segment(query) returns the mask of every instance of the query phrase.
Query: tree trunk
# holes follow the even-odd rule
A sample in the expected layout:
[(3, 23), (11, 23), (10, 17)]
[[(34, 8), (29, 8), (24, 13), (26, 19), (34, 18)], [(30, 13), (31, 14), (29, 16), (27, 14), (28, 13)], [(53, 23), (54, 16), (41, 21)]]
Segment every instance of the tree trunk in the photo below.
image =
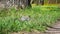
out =
[(40, 4), (43, 5), (44, 5), (44, 0), (40, 0)]
[(31, 2), (30, 4), (31, 0), (27, 0), (27, 3), (28, 7), (31, 7)]

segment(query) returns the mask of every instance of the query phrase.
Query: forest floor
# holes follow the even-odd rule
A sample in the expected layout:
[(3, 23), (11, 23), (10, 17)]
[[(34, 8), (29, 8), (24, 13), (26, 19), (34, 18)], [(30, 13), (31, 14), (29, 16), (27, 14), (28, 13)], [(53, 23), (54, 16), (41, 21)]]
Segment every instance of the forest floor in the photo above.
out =
[[(50, 28), (47, 30), (45, 34), (60, 34), (60, 21), (58, 21), (55, 25), (52, 26), (53, 28)], [(54, 29), (55, 28), (55, 29)]]
[[(35, 30), (35, 31), (32, 31), (32, 32), (18, 32), (18, 33), (16, 33), (15, 32), (11, 34), (60, 34), (60, 21), (57, 21), (57, 23), (54, 24), (53, 26), (52, 26), (53, 28), (48, 28), (48, 30), (47, 29), (45, 33), (43, 33)], [(54, 29), (55, 28), (55, 29)]]
[[(57, 16), (59, 16), (60, 13), (59, 11), (60, 11), (60, 9), (59, 8), (53, 7), (52, 8), (48, 6), (48, 7), (47, 6), (44, 6), (44, 7), (42, 6), (42, 7), (35, 7), (35, 8), (34, 7), (32, 9), (20, 10), (16, 12), (16, 10), (12, 8), (12, 9), (9, 10), (8, 15), (10, 15), (10, 17), (6, 19), (6, 18), (5, 19), (4, 18), (2, 20), (0, 19), (0, 21), (3, 25), (2, 27), (4, 27), (3, 29), (5, 28), (10, 30), (11, 26), (12, 23), (14, 27), (13, 27), (12, 31), (14, 30), (14, 28), (16, 28), (19, 29), (19, 26), (21, 26), (22, 23), (20, 23), (20, 21), (18, 21), (18, 19), (16, 20), (16, 22), (14, 22), (15, 16), (16, 18), (20, 18), (21, 16), (19, 16), (19, 15), (23, 14), (23, 17), (24, 15), (30, 15), (31, 16), (31, 18), (34, 18), (33, 20), (31, 19), (32, 22), (36, 21), (35, 22), (39, 22), (36, 24), (35, 23), (33, 24), (33, 23), (31, 23), (31, 25), (30, 25), (30, 21), (29, 22), (27, 22), (27, 25), (25, 24), (25, 22), (23, 23), (24, 25), (22, 25), (22, 29), (24, 29), (24, 26), (26, 26), (26, 28), (30, 28), (31, 25), (36, 25), (32, 27), (36, 27), (36, 29), (38, 29), (39, 26), (38, 23), (42, 24), (44, 22), (40, 23), (42, 21), (46, 22), (46, 20), (47, 18), (46, 17), (48, 16), (47, 24), (51, 20), (52, 21), (53, 20), (54, 21), (54, 19), (56, 19)], [(43, 32), (37, 31), (37, 30), (33, 30), (31, 32), (21, 31), (21, 32), (13, 32), (11, 34), (60, 34), (60, 21), (57, 22), (57, 21), (55, 25), (52, 26), (57, 29), (53, 29), (53, 28), (48, 28), (48, 30), (47, 29), (45, 33), (42, 33)], [(5, 11), (7, 13), (6, 10), (3, 10), (1, 11), (2, 13), (1, 14), (3, 17), (8, 14), (5, 14)], [(45, 28), (43, 28), (43, 26), (42, 27), (40, 27), (41, 29), (40, 30), (42, 29), (43, 31)], [(6, 26), (3, 23), (5, 23), (8, 24), (8, 26)], [(12, 20), (9, 18), (12, 17), (13, 18)], [(59, 9), (59, 11), (57, 12), (57, 10), (56, 9)], [(19, 23), (19, 25), (16, 25), (14, 23), (18, 24)], [(41, 9), (42, 11), (39, 13), (40, 10)], [(28, 26), (28, 24), (30, 25), (29, 27), (27, 27)], [(0, 6), (1, 7), (5, 5)], [(47, 7), (47, 8), (44, 8), (44, 7)], [(29, 11), (31, 10), (32, 12)], [(47, 11), (45, 11), (47, 9)], [(9, 21), (11, 21), (11, 23)], [(49, 14), (49, 15), (46, 15)], [(55, 22), (52, 22), (55, 23)], [(23, 11), (25, 11), (23, 12)], [(38, 11), (36, 12), (36, 11)], [(42, 13), (40, 14), (40, 13)], [(32, 14), (34, 14), (32, 15)], [(40, 18), (40, 17), (42, 17)], [(50, 18), (52, 18), (50, 19)], [(0, 4), (1, 5), (1, 4)], [(43, 8), (42, 7), (43, 7)], [(42, 9), (41, 9), (42, 8)], [(43, 10), (42, 10), (43, 9)], [(55, 10), (56, 10), (56, 11)], [(19, 11), (20, 11), (20, 12)], [(4, 14), (3, 13), (4, 13)], [(14, 18), (13, 17), (14, 17)], [(49, 18), (50, 17), (50, 18)], [(35, 19), (35, 20), (34, 20)], [(5, 21), (4, 21), (5, 20)], [(34, 21), (33, 21), (34, 20)], [(4, 22), (3, 21), (4, 21)], [(6, 22), (7, 21), (7, 22)], [(13, 23), (14, 22), (14, 23)], [(37, 26), (36, 26), (37, 25)], [(5, 26), (5, 27), (4, 26)], [(9, 26), (9, 27), (8, 27)], [(17, 27), (16, 27), (17, 26)], [(7, 28), (6, 27), (7, 27)], [(10, 28), (9, 28), (10, 27)]]

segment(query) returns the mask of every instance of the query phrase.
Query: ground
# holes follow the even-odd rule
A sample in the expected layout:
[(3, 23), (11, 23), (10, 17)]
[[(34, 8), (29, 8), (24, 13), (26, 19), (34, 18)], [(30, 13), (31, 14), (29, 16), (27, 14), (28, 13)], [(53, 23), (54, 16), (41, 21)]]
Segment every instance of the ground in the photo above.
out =
[[(2, 31), (1, 31), (2, 33), (5, 34), (7, 31), (11, 31), (12, 33), (11, 34), (55, 34), (55, 32), (58, 34), (60, 32), (60, 28), (58, 28), (60, 26), (60, 21), (57, 22), (55, 25), (52, 26), (58, 29), (52, 29), (52, 28), (49, 28), (45, 33), (40, 32), (40, 31), (45, 31), (46, 30), (46, 24), (48, 24), (48, 25), (52, 25), (52, 23), (55, 23), (55, 20), (57, 20), (58, 18), (60, 18), (60, 8), (59, 8), (56, 6), (56, 7), (55, 6), (51, 6), (49, 7), (49, 6), (35, 6), (35, 7), (32, 7), (32, 9), (28, 9), (27, 8), (23, 10), (21, 9), (20, 10), (16, 10), (14, 7), (8, 10), (7, 9), (2, 9), (0, 10), (0, 16), (1, 18), (0, 18), (0, 21), (1, 23), (0, 23), (0, 26), (2, 24), (2, 26), (0, 28), (2, 27)], [(21, 31), (21, 30), (27, 30), (27, 31), (30, 31), (31, 30), (31, 32)], [(19, 20), (22, 18), (24, 19), (24, 21)], [(29, 16), (26, 18), (21, 16)], [(31, 29), (35, 29), (35, 30), (31, 30)], [(19, 32), (16, 32), (16, 31), (19, 31)], [(39, 31), (36, 31), (39, 30)], [(45, 24), (45, 23), (47, 23)], [(30, 17), (29, 17), (30, 16)], [(20, 31), (21, 31), (21, 32)]]
[(15, 33), (15, 32), (11, 34), (60, 34), (60, 21), (56, 21), (58, 22), (56, 23), (51, 27), (53, 27), (57, 29), (49, 28), (48, 27), (48, 31), (47, 29), (45, 33), (43, 33), (38, 31), (26, 32), (21, 32)]

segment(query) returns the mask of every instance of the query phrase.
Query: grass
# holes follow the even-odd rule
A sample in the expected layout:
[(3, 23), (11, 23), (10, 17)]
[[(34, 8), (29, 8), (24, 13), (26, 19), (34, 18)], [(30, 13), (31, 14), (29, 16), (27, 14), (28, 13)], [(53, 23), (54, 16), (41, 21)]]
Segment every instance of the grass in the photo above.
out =
[[(15, 8), (11, 8), (7, 10), (8, 9), (1, 9), (0, 12), (0, 32), (1, 34), (5, 34), (6, 33), (7, 34), (7, 32), (12, 32), (25, 31), (31, 31), (33, 28), (33, 30), (37, 30), (43, 32), (47, 29), (47, 28), (46, 24), (50, 26), (54, 24), (59, 17), (60, 19), (60, 8), (57, 6), (53, 7), (49, 6), (46, 7), (42, 6), (37, 6), (33, 7), (29, 9), (27, 8), (23, 10), (24, 9), (20, 9), (16, 10)], [(25, 15), (30, 16), (30, 20), (28, 21), (22, 21), (18, 20), (22, 17), (20, 16), (24, 16)]]

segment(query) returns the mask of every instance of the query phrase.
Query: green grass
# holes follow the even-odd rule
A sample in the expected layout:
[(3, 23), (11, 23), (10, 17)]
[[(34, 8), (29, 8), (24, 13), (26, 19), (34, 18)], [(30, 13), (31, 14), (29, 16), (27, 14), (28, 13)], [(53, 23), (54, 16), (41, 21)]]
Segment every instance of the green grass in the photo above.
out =
[[(27, 8), (23, 10), (23, 9), (16, 10), (15, 8), (10, 8), (9, 10), (5, 9), (1, 9), (0, 12), (0, 30), (1, 32), (0, 33), (5, 34), (7, 32), (13, 32), (24, 31), (22, 30), (26, 31), (30, 31), (33, 30), (31, 29), (40, 31), (44, 32), (47, 28), (46, 24), (50, 26), (54, 24), (57, 20), (59, 17), (60, 19), (60, 8), (56, 6), (57, 7), (46, 6), (48, 7), (39, 6), (37, 6), (29, 9)], [(24, 16), (25, 15), (30, 16), (30, 20), (28, 21), (22, 21), (18, 20), (22, 17), (20, 16)]]

